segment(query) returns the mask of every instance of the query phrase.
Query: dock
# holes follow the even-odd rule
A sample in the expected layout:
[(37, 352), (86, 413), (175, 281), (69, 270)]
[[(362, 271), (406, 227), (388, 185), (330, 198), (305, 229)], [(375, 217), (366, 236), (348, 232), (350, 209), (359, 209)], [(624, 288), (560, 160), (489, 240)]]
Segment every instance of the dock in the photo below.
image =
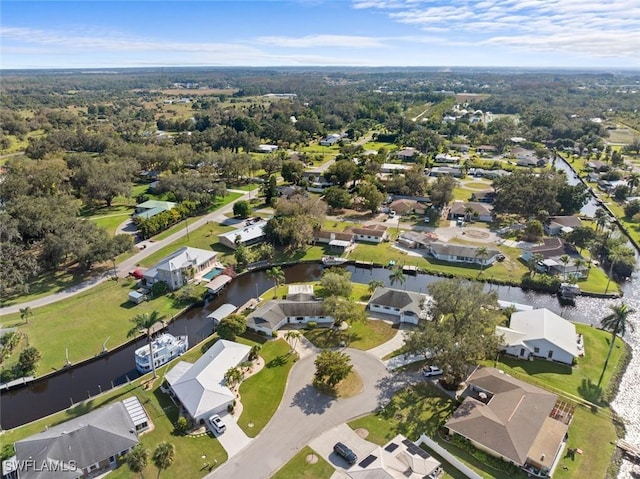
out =
[(621, 449), (625, 454), (628, 458), (635, 462), (640, 461), (640, 446), (634, 445), (620, 438), (616, 443), (617, 447)]
[(35, 378), (32, 376), (25, 376), (27, 377), (22, 377), (8, 382), (0, 384), (0, 390), (7, 390), (15, 386), (22, 385), (32, 382)]
[(355, 264), (356, 267), (360, 267), (370, 269), (374, 268), (373, 267), (373, 262), (363, 261), (356, 261)]
[(403, 265), (402, 267), (402, 271), (405, 273), (412, 275), (417, 275), (418, 271), (418, 267), (417, 266), (407, 265)]

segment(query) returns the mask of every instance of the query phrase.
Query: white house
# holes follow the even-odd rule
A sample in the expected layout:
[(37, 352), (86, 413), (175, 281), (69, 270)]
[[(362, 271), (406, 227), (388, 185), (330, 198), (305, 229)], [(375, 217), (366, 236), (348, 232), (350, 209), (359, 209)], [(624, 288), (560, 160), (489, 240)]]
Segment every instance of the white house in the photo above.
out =
[(319, 143), (322, 146), (331, 146), (338, 142), (341, 138), (341, 134), (330, 134), (320, 140)]
[(194, 421), (198, 422), (207, 418), (211, 415), (225, 411), (229, 405), (233, 403), (236, 395), (227, 387), (224, 375), (228, 370), (247, 360), (251, 348), (245, 345), (225, 340), (218, 340), (194, 363), (179, 361), (164, 377), (172, 395), (176, 397)]
[(258, 243), (265, 239), (264, 229), (266, 225), (267, 221), (260, 221), (229, 232), (219, 234), (218, 236), (220, 243), (234, 250), (241, 244), (246, 246)]
[(503, 336), (505, 353), (521, 358), (537, 357), (556, 361), (571, 365), (574, 359), (580, 355), (580, 350), (578, 345), (579, 338), (574, 324), (544, 308), (527, 311), (514, 312), (511, 316), (509, 327), (497, 327), (496, 333)]
[(487, 266), (493, 264), (500, 253), (498, 250), (488, 249), (485, 254), (479, 254), (479, 247), (469, 246), (438, 242), (433, 242), (428, 245), (429, 251), (434, 258), (443, 261), (458, 263), (466, 263)]
[(278, 149), (278, 145), (266, 144), (260, 144), (259, 146), (258, 144), (257, 152), (264, 153), (270, 153), (274, 152)]
[(544, 230), (547, 235), (554, 236), (564, 233), (565, 234), (571, 233), (573, 230), (582, 226), (582, 222), (578, 216), (550, 216), (544, 225)]
[(318, 323), (318, 325), (328, 327), (334, 323), (334, 318), (325, 314), (323, 300), (313, 300), (272, 300), (268, 301), (247, 316), (247, 327), (256, 331), (270, 335), (286, 324), (299, 325), (307, 324), (312, 321)]
[(206, 270), (213, 266), (216, 262), (217, 253), (213, 251), (208, 251), (196, 248), (187, 247), (183, 247), (163, 259), (153, 267), (144, 272), (144, 280), (149, 287), (159, 281), (165, 282), (170, 290), (176, 290), (184, 285), (197, 274)]
[(354, 240), (357, 241), (380, 243), (388, 239), (387, 227), (380, 225), (371, 225), (360, 228), (352, 228), (348, 230), (354, 234)]
[(400, 322), (415, 324), (421, 319), (427, 319), (428, 315), (428, 306), (430, 303), (430, 299), (427, 295), (409, 291), (405, 291), (383, 287), (378, 287), (372, 295), (366, 307), (371, 311), (395, 316), (399, 318)]

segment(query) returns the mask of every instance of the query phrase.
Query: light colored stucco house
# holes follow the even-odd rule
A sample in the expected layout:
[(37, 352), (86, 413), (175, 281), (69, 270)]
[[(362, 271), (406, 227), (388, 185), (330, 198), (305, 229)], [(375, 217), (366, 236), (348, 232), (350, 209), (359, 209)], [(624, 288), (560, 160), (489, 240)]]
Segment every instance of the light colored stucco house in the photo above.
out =
[(180, 288), (196, 275), (210, 268), (216, 263), (217, 253), (213, 251), (208, 251), (196, 248), (188, 247), (183, 247), (168, 256), (164, 258), (153, 267), (144, 272), (144, 279), (147, 286), (151, 286), (157, 282), (162, 281), (166, 283), (170, 290), (175, 290)]
[(486, 254), (479, 254), (479, 247), (437, 242), (429, 243), (428, 247), (429, 251), (434, 258), (443, 261), (458, 263), (465, 263), (489, 266), (494, 263), (496, 259), (501, 253), (497, 250), (487, 249)]
[(428, 318), (428, 306), (430, 302), (429, 296), (415, 292), (410, 291), (406, 291), (383, 287), (378, 287), (372, 295), (366, 307), (371, 311), (396, 316), (401, 322), (414, 324), (418, 324), (419, 320), (423, 320)]
[(503, 346), (506, 353), (517, 357), (526, 359), (537, 357), (572, 365), (574, 359), (581, 354), (575, 324), (544, 308), (534, 310), (514, 312), (511, 316), (509, 327), (498, 326), (495, 332), (503, 337)]

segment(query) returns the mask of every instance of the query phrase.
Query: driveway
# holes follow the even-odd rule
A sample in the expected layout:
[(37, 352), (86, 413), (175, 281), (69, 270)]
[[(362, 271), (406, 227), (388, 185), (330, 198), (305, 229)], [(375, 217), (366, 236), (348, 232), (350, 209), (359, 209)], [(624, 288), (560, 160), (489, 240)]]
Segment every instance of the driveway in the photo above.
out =
[(315, 452), (326, 460), (334, 467), (339, 470), (348, 470), (352, 467), (340, 456), (333, 451), (333, 446), (338, 442), (342, 442), (354, 452), (358, 458), (356, 464), (358, 463), (378, 448), (376, 444), (369, 442), (362, 438), (346, 424), (343, 423), (325, 432), (313, 440), (309, 445)]
[(212, 427), (207, 423), (210, 429), (217, 438), (226, 451), (229, 458), (233, 457), (250, 444), (251, 440), (238, 425), (235, 418), (231, 415), (227, 413), (219, 414), (226, 426), (226, 429), (224, 433), (218, 436), (214, 432)]
[(315, 353), (299, 360), (291, 371), (285, 393), (279, 408), (265, 429), (243, 450), (206, 477), (235, 479), (240, 478), (258, 479), (270, 477), (274, 472), (285, 464), (301, 449), (313, 439), (328, 430), (351, 419), (371, 412), (388, 402), (394, 392), (406, 386), (415, 380), (415, 376), (398, 374), (392, 376), (381, 361), (365, 352), (352, 349), (345, 349), (352, 359), (352, 364), (363, 380), (363, 392), (351, 398), (335, 400), (319, 393), (311, 386), (314, 370)]

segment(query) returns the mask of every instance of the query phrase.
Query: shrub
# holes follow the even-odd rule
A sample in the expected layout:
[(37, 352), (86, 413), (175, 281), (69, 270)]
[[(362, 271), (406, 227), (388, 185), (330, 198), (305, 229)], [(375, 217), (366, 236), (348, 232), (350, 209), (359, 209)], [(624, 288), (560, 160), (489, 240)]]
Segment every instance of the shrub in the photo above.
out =
[(317, 328), (317, 322), (315, 321), (309, 321), (307, 324), (307, 328), (309, 329), (313, 329)]
[(151, 288), (152, 297), (155, 298), (159, 297), (165, 294), (169, 291), (169, 288), (167, 284), (163, 281), (159, 281), (155, 283), (154, 283)]
[(176, 422), (175, 427), (175, 433), (179, 435), (182, 435), (186, 433), (188, 426), (188, 421), (184, 416), (180, 416)]
[(522, 278), (521, 285), (522, 289), (531, 289), (545, 291), (554, 293), (558, 291), (560, 287), (561, 283), (560, 279), (558, 278), (543, 274), (540, 274), (533, 277), (527, 274)]

